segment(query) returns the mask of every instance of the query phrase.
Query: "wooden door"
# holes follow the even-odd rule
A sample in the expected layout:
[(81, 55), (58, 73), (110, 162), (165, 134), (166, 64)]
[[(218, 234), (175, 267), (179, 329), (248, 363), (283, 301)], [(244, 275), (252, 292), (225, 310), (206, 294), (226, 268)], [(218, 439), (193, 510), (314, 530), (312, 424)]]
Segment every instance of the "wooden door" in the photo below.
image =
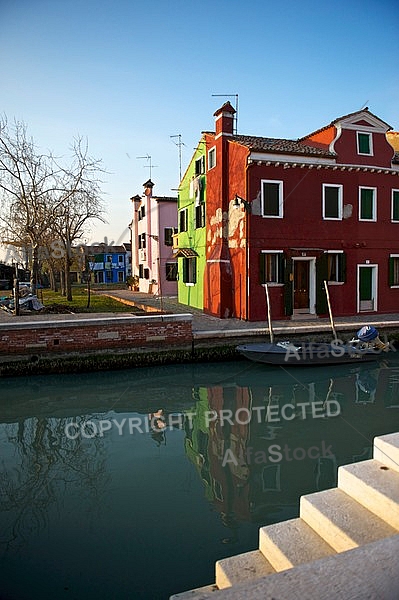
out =
[(310, 311), (310, 295), (309, 291), (310, 275), (309, 261), (299, 260), (294, 260), (294, 310)]

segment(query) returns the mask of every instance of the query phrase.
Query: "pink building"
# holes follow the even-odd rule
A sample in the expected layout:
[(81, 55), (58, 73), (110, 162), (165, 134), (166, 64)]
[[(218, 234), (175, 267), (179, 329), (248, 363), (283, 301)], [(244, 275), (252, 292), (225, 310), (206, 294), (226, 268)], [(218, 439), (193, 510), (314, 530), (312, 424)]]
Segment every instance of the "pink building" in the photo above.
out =
[(161, 296), (172, 296), (177, 295), (177, 261), (173, 255), (173, 236), (177, 231), (177, 197), (153, 196), (154, 183), (149, 179), (144, 185), (144, 192), (142, 196), (137, 195), (131, 198), (133, 209), (133, 217), (130, 225), (131, 233), (131, 248), (132, 276), (138, 277), (139, 283), (139, 291)]

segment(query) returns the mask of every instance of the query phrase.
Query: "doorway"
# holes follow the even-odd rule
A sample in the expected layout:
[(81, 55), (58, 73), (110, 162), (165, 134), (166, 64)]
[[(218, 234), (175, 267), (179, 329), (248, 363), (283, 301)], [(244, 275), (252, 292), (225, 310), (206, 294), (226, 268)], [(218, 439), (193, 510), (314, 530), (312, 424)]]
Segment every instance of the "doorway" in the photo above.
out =
[(293, 304), (294, 314), (315, 314), (315, 258), (293, 258), (294, 269)]
[(358, 298), (357, 305), (358, 303), (357, 311), (360, 312), (377, 311), (377, 265), (358, 265)]

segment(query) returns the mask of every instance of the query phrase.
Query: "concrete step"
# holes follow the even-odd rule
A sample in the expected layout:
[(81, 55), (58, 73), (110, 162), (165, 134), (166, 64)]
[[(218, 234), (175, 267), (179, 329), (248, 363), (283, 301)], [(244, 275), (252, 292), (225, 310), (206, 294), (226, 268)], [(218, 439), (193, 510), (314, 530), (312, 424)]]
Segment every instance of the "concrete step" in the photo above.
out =
[(216, 561), (216, 584), (219, 589), (223, 589), (239, 583), (268, 575), (276, 572), (275, 570), (259, 550), (249, 552)]
[(179, 593), (173, 595), (169, 597), (169, 600), (205, 600), (212, 596), (212, 594), (218, 590), (217, 586), (214, 583), (213, 585), (209, 585)]
[(339, 467), (338, 472), (338, 487), (365, 507), (399, 531), (399, 473), (388, 467), (375, 459), (373, 459)]
[(259, 548), (262, 553), (275, 570), (279, 572), (301, 564), (320, 559), (335, 554), (334, 549), (329, 545), (306, 523), (301, 519), (298, 518), (260, 528), (260, 535)]
[(399, 535), (375, 542), (320, 560), (302, 565), (285, 571), (227, 588), (202, 597), (175, 595), (172, 600), (204, 600), (209, 598), (213, 600), (270, 600), (274, 598), (281, 600), (366, 600), (398, 600), (399, 580), (398, 558), (399, 552)]
[(303, 496), (300, 500), (300, 517), (337, 552), (341, 552), (397, 534), (397, 530), (353, 499), (340, 489), (335, 488)]
[(395, 471), (399, 472), (399, 433), (394, 433), (374, 438), (374, 443), (373, 458), (377, 460)]

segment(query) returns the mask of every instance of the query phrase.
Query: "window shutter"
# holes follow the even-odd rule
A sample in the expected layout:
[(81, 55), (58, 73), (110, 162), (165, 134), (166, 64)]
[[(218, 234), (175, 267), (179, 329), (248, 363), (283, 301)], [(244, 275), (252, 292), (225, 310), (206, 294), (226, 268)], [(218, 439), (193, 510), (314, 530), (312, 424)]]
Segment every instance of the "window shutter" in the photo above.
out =
[(324, 285), (324, 281), (328, 278), (328, 253), (323, 253), (320, 257), (316, 259), (316, 314), (324, 314), (328, 312), (326, 293)]
[(292, 258), (286, 257), (284, 261), (285, 262), (284, 275), (284, 307), (285, 315), (289, 316), (293, 314), (293, 262)]
[(393, 286), (395, 284), (394, 271), (394, 262), (395, 262), (393, 257), (389, 257), (389, 286)]
[(188, 259), (187, 258), (183, 258), (183, 265), (182, 263), (183, 271), (183, 282), (185, 283), (187, 282), (187, 278), (188, 272), (187, 274), (188, 268), (187, 270), (188, 264)]
[(284, 283), (285, 262), (283, 253), (279, 253), (278, 256), (278, 283)]
[(259, 282), (260, 284), (264, 284), (265, 282), (265, 254), (261, 252), (259, 254)]
[(343, 253), (339, 255), (339, 261), (340, 277), (339, 281), (346, 282), (346, 273), (347, 257), (345, 252), (343, 252)]

